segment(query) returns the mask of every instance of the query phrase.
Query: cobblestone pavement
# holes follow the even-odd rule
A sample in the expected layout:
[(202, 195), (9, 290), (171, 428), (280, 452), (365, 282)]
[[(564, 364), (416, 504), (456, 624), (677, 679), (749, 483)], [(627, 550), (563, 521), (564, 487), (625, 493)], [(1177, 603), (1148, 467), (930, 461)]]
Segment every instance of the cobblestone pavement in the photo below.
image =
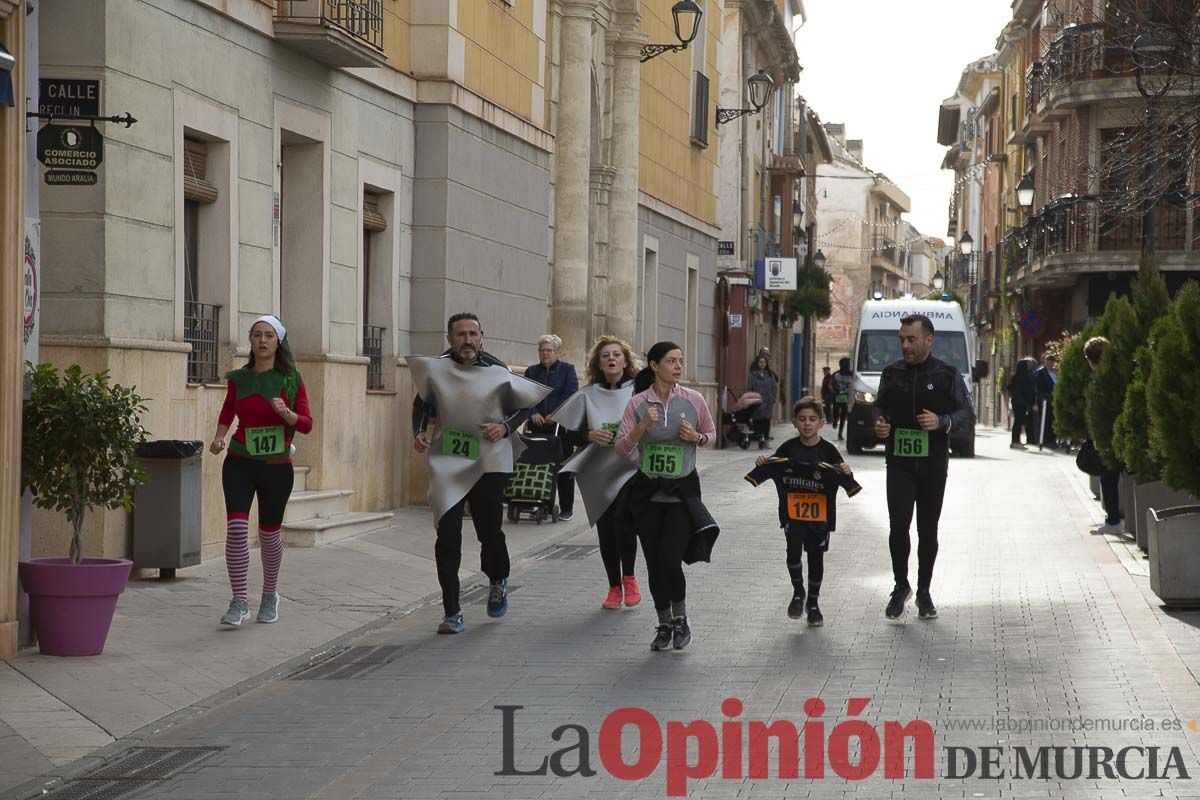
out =
[[(790, 593), (771, 487), (753, 488), (741, 480), (756, 453), (736, 450), (708, 454), (702, 469), (705, 498), (723, 528), (712, 563), (688, 568), (688, 607), (696, 638), (683, 653), (650, 653), (654, 613), (649, 603), (616, 612), (599, 609), (605, 584), (598, 554), (562, 550), (517, 566), (508, 617), (489, 621), (480, 596), (465, 606), (467, 631), (456, 638), (433, 634), (441, 610), (435, 603), (365, 634), (347, 651), (291, 677), (268, 682), (159, 732), (143, 731), (125, 743), (147, 747), (221, 747), (210, 757), (146, 788), (137, 798), (249, 798), (410, 799), (663, 797), (689, 765), (711, 756), (716, 774), (686, 780), (687, 796), (705, 798), (1200, 797), (1200, 735), (1187, 725), (1200, 717), (1200, 613), (1167, 613), (1105, 538), (1089, 534), (1100, 513), (1068, 456), (1008, 451), (1006, 433), (982, 432), (977, 459), (952, 461), (933, 593), (941, 618), (919, 622), (911, 605), (902, 622), (887, 622), (882, 613), (891, 584), (882, 458), (874, 453), (850, 459), (865, 490), (851, 501), (842, 497), (821, 598), (827, 624), (814, 630), (784, 615)], [(903, 779), (887, 779), (882, 765), (861, 780), (847, 780), (837, 758), (846, 749), (850, 765), (871, 754), (837, 726), (853, 718), (863, 720), (886, 741), (885, 722), (927, 721), (933, 730), (934, 778), (916, 779), (911, 752)], [(1159, 747), (1156, 771), (1162, 773), (1176, 747), (1188, 780), (1173, 768), (1165, 780), (1090, 777), (1087, 750), (1080, 779), (1060, 778), (1053, 751), (1048, 752), (1049, 780), (1016, 778), (1020, 748), (1061, 747), (1066, 772), (1073, 770), (1074, 746), (1117, 749)], [(800, 777), (780, 776), (778, 742), (770, 743), (768, 778), (737, 777), (738, 747), (752, 721), (807, 723), (806, 701), (817, 696), (824, 704), (824, 734), (800, 741)], [(645, 779), (624, 781), (610, 774), (616, 760), (601, 757), (601, 723), (616, 709), (633, 706), (651, 713), (663, 731), (664, 755), (655, 760), (652, 736), (639, 740), (633, 725), (623, 728), (623, 760), (658, 764)], [(499, 705), (524, 707), (514, 712), (511, 765), (526, 773), (587, 735), (587, 761), (595, 776), (503, 775), (505, 739)], [(701, 725), (687, 748), (672, 721), (743, 722), (743, 732), (700, 752)], [(984, 747), (995, 747), (1001, 778), (952, 778), (946, 751), (955, 747), (957, 771)], [(825, 778), (806, 777), (805, 752), (823, 754)], [(1126, 773), (1150, 769), (1143, 750), (1129, 754)], [(559, 759), (567, 772), (579, 766), (579, 747)], [(727, 697), (745, 704), (739, 716), (722, 713)], [(851, 698), (869, 698), (865, 709), (848, 711)], [(569, 544), (593, 544), (586, 531)]]

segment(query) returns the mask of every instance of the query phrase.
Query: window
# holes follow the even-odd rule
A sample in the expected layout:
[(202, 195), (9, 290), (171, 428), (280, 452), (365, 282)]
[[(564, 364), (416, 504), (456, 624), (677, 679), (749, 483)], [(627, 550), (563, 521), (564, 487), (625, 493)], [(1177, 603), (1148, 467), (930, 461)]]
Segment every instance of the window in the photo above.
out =
[[(706, 73), (707, 31), (707, 14), (701, 18), (701, 26), (696, 37), (689, 47), (691, 52), (692, 90), (690, 116), (690, 137), (693, 144), (705, 149), (708, 145), (709, 80)], [(700, 4), (702, 7), (707, 5), (707, 1), (703, 0)]]
[(698, 379), (698, 362), (699, 358), (698, 347), (699, 291), (699, 256), (688, 252), (687, 257), (686, 329), (685, 334), (686, 359), (687, 371), (692, 380)]
[(218, 381), (219, 372), (218, 345), (220, 326), (220, 305), (203, 300), (213, 300), (201, 289), (209, 283), (202, 284), (201, 257), (202, 219), (208, 223), (210, 215), (203, 212), (202, 207), (211, 206), (219, 197), (219, 191), (208, 179), (208, 143), (185, 136), (183, 152), (183, 186), (184, 190), (183, 225), (184, 341), (192, 347), (188, 355), (187, 379), (189, 383), (210, 383)]
[(386, 327), (372, 324), (381, 321), (379, 309), (373, 305), (373, 292), (378, 295), (381, 289), (386, 290), (380, 283), (379, 245), (376, 240), (388, 229), (386, 219), (380, 211), (381, 199), (378, 195), (364, 192), (362, 212), (363, 226), (362, 280), (363, 294), (363, 354), (370, 359), (367, 375), (367, 390), (381, 390), (385, 388), (383, 372), (383, 340)]
[(642, 282), (642, 350), (645, 351), (657, 341), (658, 329), (658, 263), (657, 242), (647, 237), (647, 244), (644, 250)]

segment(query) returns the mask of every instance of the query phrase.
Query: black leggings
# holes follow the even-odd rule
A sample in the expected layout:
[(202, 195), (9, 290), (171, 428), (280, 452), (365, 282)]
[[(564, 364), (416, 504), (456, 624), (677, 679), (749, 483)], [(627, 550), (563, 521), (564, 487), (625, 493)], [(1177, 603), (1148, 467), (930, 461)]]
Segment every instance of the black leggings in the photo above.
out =
[(277, 528), (282, 524), (286, 508), (294, 483), (294, 472), (292, 463), (267, 463), (260, 460), (227, 455), (222, 466), (222, 482), (227, 514), (248, 514), (257, 494), (259, 526), (268, 530)]
[(449, 616), (460, 612), (460, 584), (458, 574), (462, 558), (462, 529), (464, 505), (470, 504), (472, 520), (480, 546), (481, 571), (493, 582), (508, 579), (510, 570), (510, 560), (502, 527), (503, 515), (503, 491), (509, 476), (505, 473), (485, 473), (462, 500), (444, 514), (437, 524), (437, 536), (434, 549), (438, 579), (442, 590), (444, 611)]
[(831, 423), (836, 427), (839, 437), (844, 434), (845, 428), (849, 413), (847, 404), (833, 403), (833, 419)]
[(1120, 506), (1120, 471), (1103, 471), (1100, 476), (1102, 504), (1105, 512), (1106, 524), (1115, 525), (1123, 519)]
[(805, 592), (805, 587), (802, 568), (803, 558), (802, 553), (807, 549), (808, 573), (808, 594), (814, 597), (818, 596), (823, 578), (823, 562), (824, 550), (810, 541), (806, 548), (806, 535), (801, 532), (786, 531), (787, 545), (787, 568), (797, 597)]
[(690, 536), (690, 519), (684, 503), (643, 502), (634, 507), (637, 530), (647, 564), (647, 577), (655, 608), (660, 611), (668, 609), (672, 603), (682, 603), (686, 598), (686, 582), (683, 570), (683, 558)]
[(896, 587), (910, 587), (908, 580), (908, 560), (911, 550), (910, 529), (915, 503), (918, 535), (918, 592), (928, 592), (938, 549), (938, 524), (942, 508), (947, 477), (947, 464), (941, 460), (931, 460), (926, 458), (920, 464), (899, 466), (893, 461), (888, 464), (886, 481), (890, 526), (889, 542)]
[(625, 489), (599, 519), (596, 525), (601, 555), (610, 587), (621, 587), (622, 576), (634, 576), (637, 549), (637, 537), (629, 521), (627, 512), (623, 511), (628, 489)]
[(1021, 444), (1021, 431), (1024, 427), (1026, 438), (1030, 443), (1036, 443), (1036, 436), (1032, 428), (1033, 422), (1033, 418), (1031, 414), (1031, 410), (1028, 406), (1014, 404), (1012, 408), (1013, 415), (1012, 430), (1012, 444)]

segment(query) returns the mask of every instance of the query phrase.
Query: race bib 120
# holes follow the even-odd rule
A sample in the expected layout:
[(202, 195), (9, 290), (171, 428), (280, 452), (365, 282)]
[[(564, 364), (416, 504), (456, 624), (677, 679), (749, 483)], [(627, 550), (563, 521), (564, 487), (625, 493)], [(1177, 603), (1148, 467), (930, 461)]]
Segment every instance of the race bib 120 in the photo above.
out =
[(787, 503), (788, 515), (791, 520), (798, 522), (820, 523), (827, 522), (827, 495), (819, 493), (789, 492), (787, 496)]

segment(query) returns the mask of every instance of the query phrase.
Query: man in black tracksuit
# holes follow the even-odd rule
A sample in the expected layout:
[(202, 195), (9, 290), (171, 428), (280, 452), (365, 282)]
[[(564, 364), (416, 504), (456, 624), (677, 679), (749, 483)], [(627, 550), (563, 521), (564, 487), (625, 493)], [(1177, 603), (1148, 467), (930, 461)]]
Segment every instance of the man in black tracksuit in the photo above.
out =
[(920, 619), (932, 619), (938, 615), (929, 592), (938, 546), (937, 537), (947, 475), (950, 431), (974, 424), (974, 415), (960, 371), (931, 355), (934, 327), (926, 316), (917, 314), (902, 318), (899, 334), (904, 359), (883, 369), (875, 404), (880, 414), (874, 428), (875, 435), (886, 443), (888, 508), (890, 520), (889, 546), (896, 583), (885, 612), (888, 619), (899, 619), (912, 592), (908, 579), (908, 559), (911, 548), (909, 531), (915, 504), (918, 534), (918, 576), (916, 600)]

